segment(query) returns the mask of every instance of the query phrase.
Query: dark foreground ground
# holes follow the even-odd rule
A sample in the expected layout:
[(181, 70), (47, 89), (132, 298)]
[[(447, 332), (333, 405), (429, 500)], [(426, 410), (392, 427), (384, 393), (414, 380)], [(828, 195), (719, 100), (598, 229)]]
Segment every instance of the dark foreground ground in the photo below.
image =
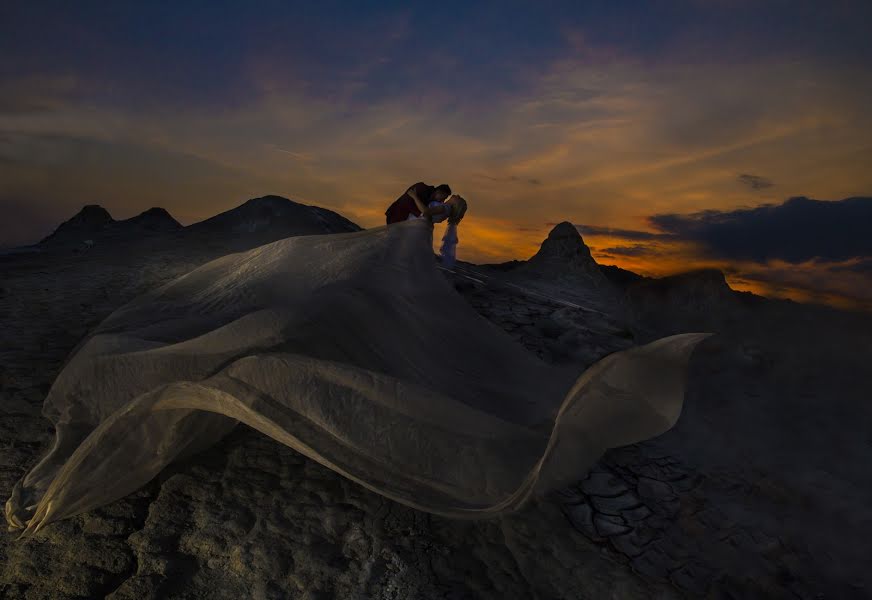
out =
[[(579, 483), (508, 518), (474, 522), (447, 520), (411, 510), (365, 490), (283, 446), (241, 426), (215, 448), (167, 470), (143, 490), (99, 510), (45, 527), (33, 540), (15, 541), (16, 533), (0, 533), (0, 598), (301, 598), (312, 599), (501, 598), (872, 598), (868, 553), (872, 547), (872, 407), (869, 402), (872, 385), (872, 325), (869, 317), (778, 302), (743, 303), (710, 295), (703, 286), (695, 292), (654, 289), (587, 288), (577, 281), (525, 279), (522, 273), (480, 268), (489, 277), (484, 285), (446, 272), (474, 308), (545, 360), (579, 365), (579, 371), (607, 353), (662, 335), (687, 331), (718, 331), (695, 354), (684, 413), (672, 432), (645, 443), (610, 451), (590, 474), (579, 474)], [(0, 256), (0, 498), (4, 498), (52, 440), (52, 426), (40, 416), (41, 401), (75, 344), (111, 311), (143, 292), (227, 251), (219, 245), (178, 248), (130, 244), (75, 253)], [(601, 312), (573, 308), (503, 283), (509, 281)]]

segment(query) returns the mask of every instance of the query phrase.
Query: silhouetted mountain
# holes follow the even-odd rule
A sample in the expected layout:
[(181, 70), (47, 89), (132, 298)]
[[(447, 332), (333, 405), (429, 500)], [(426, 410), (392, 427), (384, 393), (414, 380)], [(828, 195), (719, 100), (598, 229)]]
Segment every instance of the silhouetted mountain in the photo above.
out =
[(275, 239), (296, 235), (309, 235), (360, 231), (360, 227), (344, 217), (332, 211), (318, 207), (301, 204), (279, 196), (270, 195), (250, 200), (237, 207), (185, 228), (186, 234), (223, 234), (228, 235), (255, 234), (259, 237), (267, 237)]
[(164, 208), (153, 207), (134, 217), (119, 221), (114, 220), (106, 209), (98, 205), (87, 205), (71, 219), (63, 223), (49, 236), (40, 242), (41, 245), (58, 246), (78, 246), (101, 244), (111, 241), (135, 241), (145, 237), (176, 231), (183, 228)]
[(135, 231), (166, 232), (181, 229), (182, 225), (171, 216), (165, 209), (158, 207), (153, 207), (134, 217), (121, 221), (116, 221), (112, 226), (113, 230), (134, 232)]
[(196, 239), (198, 243), (212, 240), (222, 243), (230, 241), (240, 248), (266, 243), (294, 235), (309, 235), (360, 231), (360, 227), (339, 214), (323, 208), (301, 204), (278, 196), (267, 196), (250, 200), (237, 207), (185, 228), (163, 208), (153, 207), (130, 219), (117, 221), (100, 205), (88, 205), (73, 217), (59, 226), (55, 232), (40, 242), (41, 246), (77, 248), (108, 243), (133, 242), (146, 238), (150, 240), (163, 239), (173, 244), (170, 234), (178, 231), (186, 238)]
[(739, 314), (745, 305), (727, 283), (723, 273), (716, 269), (700, 269), (661, 278), (647, 278), (626, 286), (625, 301), (637, 323), (645, 323), (650, 329), (653, 336), (670, 334), (689, 329), (705, 330), (729, 327), (729, 323), (741, 318)]
[(599, 265), (600, 270), (606, 277), (610, 281), (619, 287), (624, 288), (631, 284), (648, 279), (648, 278), (638, 274), (629, 270), (623, 269), (614, 265)]
[(586, 269), (595, 263), (589, 250), (575, 226), (565, 221), (558, 224), (550, 231), (548, 236), (542, 243), (538, 252), (529, 259), (528, 263), (545, 265), (553, 261), (562, 264), (568, 263), (572, 265), (581, 267)]
[(691, 298), (699, 298), (709, 300), (720, 298), (733, 298), (733, 291), (729, 286), (722, 271), (712, 268), (693, 270), (660, 278), (650, 278), (638, 281), (631, 289), (635, 293), (641, 292), (665, 296)]
[(608, 283), (575, 226), (565, 221), (556, 225), (542, 243), (538, 252), (523, 264), (512, 270), (517, 273), (535, 277), (549, 279), (571, 277), (582, 277), (598, 285)]
[(51, 234), (39, 242), (40, 244), (69, 242), (74, 241), (80, 243), (86, 239), (90, 239), (104, 231), (114, 220), (106, 209), (98, 205), (85, 205), (76, 215), (64, 222)]

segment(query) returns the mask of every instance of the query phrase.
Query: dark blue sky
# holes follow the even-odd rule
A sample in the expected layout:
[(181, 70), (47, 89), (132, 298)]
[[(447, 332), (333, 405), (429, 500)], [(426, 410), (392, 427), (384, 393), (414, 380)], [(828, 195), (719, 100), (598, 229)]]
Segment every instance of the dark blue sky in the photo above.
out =
[(686, 0), (667, 2), (280, 2), (5, 2), (0, 10), (0, 72), (4, 78), (73, 73), (90, 88), (78, 91), (99, 104), (171, 108), (174, 104), (238, 105), (256, 91), (248, 83), (248, 66), (255, 60), (286, 66), (284, 85), (299, 86), (303, 79), (307, 93), (329, 102), (341, 83), (365, 71), (367, 86), (354, 96), (361, 103), (407, 92), (410, 84), (462, 87), (469, 102), (477, 102), (492, 94), (510, 93), (527, 82), (518, 76), (575, 50), (565, 34), (575, 30), (589, 47), (650, 63), (730, 63), (760, 60), (831, 62), (869, 67), (872, 50), (868, 33), (872, 18), (872, 2), (763, 2)]

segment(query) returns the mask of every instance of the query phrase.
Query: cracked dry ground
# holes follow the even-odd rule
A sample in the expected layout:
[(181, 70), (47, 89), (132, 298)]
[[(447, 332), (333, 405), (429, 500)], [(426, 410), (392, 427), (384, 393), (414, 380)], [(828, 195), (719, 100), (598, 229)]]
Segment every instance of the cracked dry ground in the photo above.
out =
[[(868, 489), (839, 490), (858, 477), (853, 471), (830, 477), (817, 465), (813, 482), (776, 476), (775, 462), (734, 466), (738, 453), (706, 452), (706, 444), (722, 448), (755, 432), (731, 432), (718, 419), (738, 418), (727, 408), (774, 393), (761, 381), (773, 378), (783, 385), (782, 371), (766, 370), (778, 348), (757, 347), (750, 360), (731, 340), (707, 345), (693, 365), (688, 404), (678, 428), (656, 440), (611, 451), (578, 483), (507, 518), (475, 522), (449, 520), (414, 511), (373, 494), (264, 436), (240, 426), (215, 448), (167, 469), (142, 490), (101, 509), (48, 526), (33, 539), (22, 542), (6, 531), (0, 549), (0, 596), (7, 598), (505, 598), (630, 598), (867, 597), (872, 587), (862, 569), (862, 543), (868, 531)], [(0, 494), (3, 498), (51, 441), (52, 428), (38, 413), (46, 391), (76, 343), (115, 307), (221, 253), (220, 249), (150, 254), (132, 248), (126, 253), (84, 255), (59, 266), (40, 256), (4, 258), (0, 310), (3, 344), (0, 360)], [(457, 280), (458, 289), (480, 313), (545, 360), (587, 366), (599, 357), (632, 344), (628, 328), (620, 322), (507, 290), (496, 291)], [(812, 495), (807, 489), (823, 481), (831, 495)], [(797, 382), (807, 391), (817, 373), (805, 372)], [(822, 504), (836, 512), (818, 517)]]

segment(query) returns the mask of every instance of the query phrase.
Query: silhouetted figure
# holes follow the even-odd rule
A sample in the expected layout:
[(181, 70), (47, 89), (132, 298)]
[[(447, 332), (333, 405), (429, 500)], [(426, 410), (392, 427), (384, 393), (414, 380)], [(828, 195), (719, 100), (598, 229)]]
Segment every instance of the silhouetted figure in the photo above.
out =
[(427, 208), (440, 206), (451, 194), (450, 186), (443, 184), (435, 187), (419, 182), (407, 189), (405, 193), (392, 203), (386, 211), (386, 223), (390, 224), (404, 221), (410, 218), (419, 218), (428, 214)]

